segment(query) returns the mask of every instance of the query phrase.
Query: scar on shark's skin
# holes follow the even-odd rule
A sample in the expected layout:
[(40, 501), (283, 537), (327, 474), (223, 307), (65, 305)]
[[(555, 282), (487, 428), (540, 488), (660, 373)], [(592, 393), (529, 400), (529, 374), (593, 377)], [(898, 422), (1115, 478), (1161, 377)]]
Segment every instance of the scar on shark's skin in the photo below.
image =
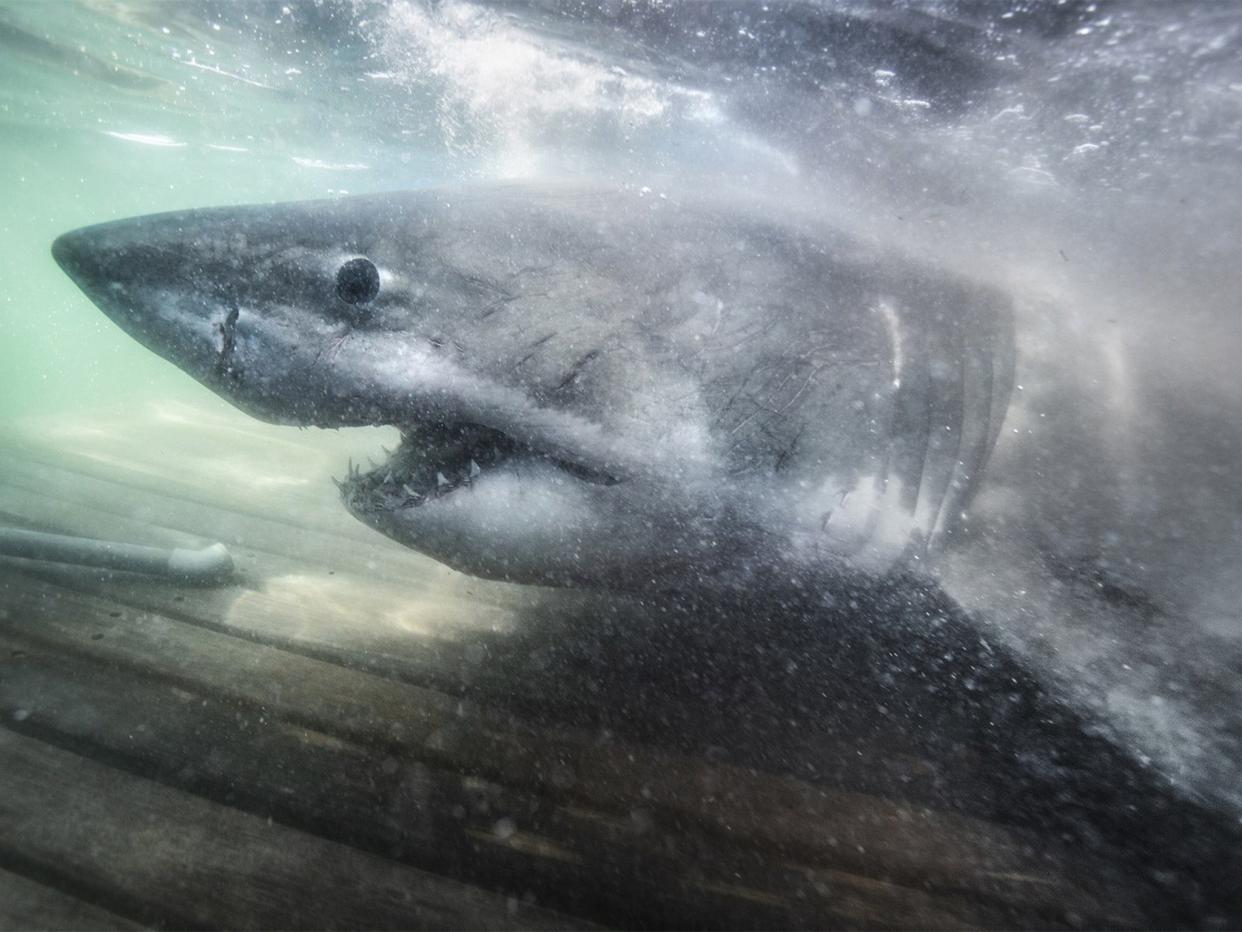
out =
[(596, 349), (588, 352), (577, 360), (555, 388), (556, 392), (569, 387), (578, 377), (583, 368), (599, 355), (600, 350)]
[(530, 351), (515, 363), (513, 367), (515, 369), (523, 365), (535, 356), (537, 348), (554, 338), (558, 333), (556, 330), (544, 336), (537, 339), (530, 344)]
[(319, 350), (316, 355), (313, 364), (318, 365), (326, 353), (327, 357), (327, 363), (331, 364), (346, 340), (351, 334), (353, 330), (348, 330), (332, 341), (328, 347)]
[(239, 315), (239, 309), (235, 303), (226, 318), (219, 326), (221, 337), (221, 346), (215, 367), (215, 375), (220, 379), (229, 378), (236, 381), (240, 376), (240, 372), (231, 366), (231, 360), (236, 344), (235, 328)]

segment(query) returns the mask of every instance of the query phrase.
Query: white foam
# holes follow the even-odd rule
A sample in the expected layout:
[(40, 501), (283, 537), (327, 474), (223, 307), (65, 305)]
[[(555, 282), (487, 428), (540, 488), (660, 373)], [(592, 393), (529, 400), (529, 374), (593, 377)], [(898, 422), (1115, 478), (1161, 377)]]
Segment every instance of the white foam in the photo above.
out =
[(559, 129), (568, 121), (602, 122), (623, 127), (650, 124), (668, 117), (673, 111), (709, 122), (720, 118), (720, 109), (708, 93), (629, 73), (582, 50), (527, 32), (505, 16), (467, 2), (450, 2), (431, 8), (403, 1), (390, 7), (379, 44), (392, 80), (413, 88), (432, 80), (443, 85), (437, 111), (441, 127), (451, 145), (468, 146), (476, 142), (465, 138), (461, 128), (489, 130), (485, 142), (499, 145), (510, 175), (536, 171), (534, 143), (545, 131)]

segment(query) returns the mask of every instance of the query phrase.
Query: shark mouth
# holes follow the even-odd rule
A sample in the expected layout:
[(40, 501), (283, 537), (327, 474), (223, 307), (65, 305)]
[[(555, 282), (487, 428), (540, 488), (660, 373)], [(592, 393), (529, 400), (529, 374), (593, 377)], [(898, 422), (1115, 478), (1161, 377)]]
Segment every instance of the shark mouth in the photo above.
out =
[(351, 462), (345, 479), (336, 481), (344, 503), (349, 510), (356, 513), (398, 510), (421, 506), (479, 482), (505, 466), (516, 467), (523, 462), (538, 462), (552, 465), (577, 480), (603, 486), (615, 485), (620, 480), (604, 472), (576, 463), (518, 440), (498, 430), (471, 423), (435, 423), (402, 429), (401, 445), (382, 462), (364, 473), (358, 465)]

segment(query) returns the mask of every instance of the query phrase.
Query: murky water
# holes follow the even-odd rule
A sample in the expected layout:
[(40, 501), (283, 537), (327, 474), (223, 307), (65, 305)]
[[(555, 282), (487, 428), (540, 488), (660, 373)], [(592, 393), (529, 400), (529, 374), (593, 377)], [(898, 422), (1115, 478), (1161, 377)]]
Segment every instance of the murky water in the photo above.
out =
[(469, 182), (578, 178), (662, 196), (681, 187), (740, 186), (816, 214), (856, 235), (1002, 289), (1014, 297), (1019, 360), (1012, 406), (962, 544), (934, 571), (937, 583), (1069, 706), (1102, 723), (1117, 745), (1227, 825), (1242, 809), (1238, 782), (1242, 656), (1242, 485), (1237, 478), (1242, 436), (1242, 11), (1227, 3), (972, 3), (760, 5), (603, 3), (567, 12), (554, 4), (191, 2), (0, 2), (0, 242), (6, 339), (0, 343), (0, 423), (32, 422), (156, 402), (234, 417), (229, 404), (129, 338), (100, 313), (50, 259), (49, 243), (65, 230), (114, 218), (201, 206), (323, 198)]

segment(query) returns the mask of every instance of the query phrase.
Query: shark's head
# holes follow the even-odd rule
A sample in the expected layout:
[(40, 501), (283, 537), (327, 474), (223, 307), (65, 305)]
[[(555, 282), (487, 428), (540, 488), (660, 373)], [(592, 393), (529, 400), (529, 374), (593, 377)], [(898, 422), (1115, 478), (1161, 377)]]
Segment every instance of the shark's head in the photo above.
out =
[[(55, 259), (99, 307), (133, 337), (256, 417), (279, 423), (322, 426), (393, 425), (402, 430), (401, 446), (373, 471), (348, 475), (342, 497), (355, 516), (410, 546), (468, 573), (529, 583), (639, 587), (798, 559), (882, 569), (930, 539), (970, 484), (952, 472), (958, 449), (934, 458), (899, 386), (909, 378), (924, 395), (935, 360), (906, 336), (914, 301), (946, 306), (959, 318), (996, 317), (993, 300), (907, 266), (873, 280), (886, 261), (842, 237), (809, 234), (705, 203), (683, 204), (636, 193), (511, 188), (421, 192), (284, 205), (194, 210), (103, 224), (65, 234), (52, 245)], [(969, 465), (978, 467), (995, 430), (991, 361), (981, 398), (959, 407), (958, 420), (973, 416)], [(990, 322), (978, 352), (996, 355)]]

